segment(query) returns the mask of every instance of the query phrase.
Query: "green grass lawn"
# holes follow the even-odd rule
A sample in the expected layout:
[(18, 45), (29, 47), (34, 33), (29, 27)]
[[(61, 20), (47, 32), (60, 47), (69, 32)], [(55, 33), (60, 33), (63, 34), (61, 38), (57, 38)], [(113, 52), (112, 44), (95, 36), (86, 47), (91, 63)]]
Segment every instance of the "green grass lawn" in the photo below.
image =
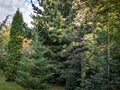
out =
[[(7, 82), (6, 83), (4, 74), (0, 69), (0, 90), (27, 90), (13, 82)], [(64, 90), (64, 88), (59, 86), (55, 86), (53, 87), (52, 87), (46, 90)]]
[(4, 74), (0, 69), (0, 90), (26, 90), (24, 88), (20, 86), (15, 83), (11, 82), (7, 82), (6, 83)]

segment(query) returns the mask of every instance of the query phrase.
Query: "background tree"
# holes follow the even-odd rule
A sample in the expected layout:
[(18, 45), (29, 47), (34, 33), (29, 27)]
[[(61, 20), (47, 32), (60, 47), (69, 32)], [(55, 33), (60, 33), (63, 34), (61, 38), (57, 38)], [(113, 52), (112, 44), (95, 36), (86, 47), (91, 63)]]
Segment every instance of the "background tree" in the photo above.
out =
[[(94, 49), (92, 51), (92, 60), (93, 60), (92, 64), (95, 66), (93, 66), (94, 70), (97, 66), (97, 72), (91, 71), (95, 73), (93, 74), (91, 74), (89, 78), (90, 79), (86, 79), (86, 86), (83, 88), (86, 90), (118, 90), (119, 88), (119, 82), (120, 84), (119, 75), (119, 57), (118, 53), (120, 52), (118, 43), (119, 38), (118, 34), (119, 36), (118, 30), (119, 32), (119, 12), (120, 8), (116, 7), (120, 4), (118, 0), (114, 1), (115, 0), (100, 0), (102, 1), (97, 1), (92, 3), (92, 8), (96, 15), (96, 18), (93, 19), (96, 21), (96, 26), (94, 29), (94, 40), (93, 38), (94, 45), (93, 43)], [(108, 4), (103, 4), (103, 3), (107, 3)], [(115, 58), (116, 56), (118, 58)], [(117, 44), (116, 42), (117, 40)], [(117, 54), (116, 52), (117, 50)], [(115, 54), (115, 57), (114, 56)]]
[(6, 49), (9, 39), (10, 25), (7, 25), (7, 21), (9, 16), (10, 15), (6, 16), (5, 21), (4, 19), (0, 25), (0, 69), (5, 70), (5, 59), (7, 52), (6, 53), (7, 47)]

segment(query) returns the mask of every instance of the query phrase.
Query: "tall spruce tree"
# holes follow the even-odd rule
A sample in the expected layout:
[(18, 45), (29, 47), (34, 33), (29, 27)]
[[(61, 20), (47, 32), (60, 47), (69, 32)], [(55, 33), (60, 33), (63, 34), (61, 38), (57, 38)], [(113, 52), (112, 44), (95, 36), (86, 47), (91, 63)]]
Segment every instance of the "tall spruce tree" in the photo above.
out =
[[(45, 47), (49, 48), (51, 51), (50, 55), (49, 56), (45, 56), (51, 58), (52, 62), (55, 63), (57, 68), (58, 68), (54, 79), (59, 81), (60, 80), (65, 82), (65, 80), (58, 79), (58, 77), (60, 78), (63, 74), (64, 76), (66, 66), (64, 64), (66, 59), (67, 58), (62, 56), (65, 52), (67, 47), (71, 44), (71, 42), (70, 40), (72, 36), (70, 35), (74, 28), (74, 25), (73, 27), (72, 22), (74, 15), (75, 14), (73, 9), (72, 8), (73, 0), (45, 0), (38, 4), (41, 6), (36, 7), (32, 1), (32, 4), (34, 11), (37, 15), (35, 16), (33, 16), (34, 21), (34, 25), (37, 29), (38, 27), (39, 37), (40, 35), (39, 39)], [(44, 9), (43, 11), (38, 7), (42, 6)], [(39, 1), (41, 0), (37, 0)]]
[(14, 81), (16, 77), (16, 73), (19, 60), (20, 62), (21, 56), (22, 41), (23, 36), (22, 34), (23, 22), (23, 18), (22, 13), (18, 10), (20, 9), (18, 9), (15, 14), (13, 18), (13, 19), (10, 31), (10, 40), (8, 44), (8, 50), (6, 60), (6, 72), (5, 70), (6, 80), (9, 81)]

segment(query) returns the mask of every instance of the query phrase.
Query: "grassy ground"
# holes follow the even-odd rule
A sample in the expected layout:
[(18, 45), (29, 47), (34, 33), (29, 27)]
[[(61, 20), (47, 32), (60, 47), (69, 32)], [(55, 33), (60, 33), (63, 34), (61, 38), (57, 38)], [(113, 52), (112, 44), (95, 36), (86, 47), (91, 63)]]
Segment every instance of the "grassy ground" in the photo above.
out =
[(64, 88), (59, 86), (55, 86), (53, 87), (46, 90), (64, 90)]
[[(27, 90), (25, 89), (24, 88), (20, 86), (15, 83), (11, 82), (7, 82), (6, 83), (4, 74), (0, 69), (0, 90)], [(64, 90), (64, 88), (63, 87), (55, 86), (46, 90)]]
[(11, 82), (5, 82), (5, 79), (4, 74), (0, 69), (0, 90), (26, 90), (24, 88), (20, 86), (15, 83)]

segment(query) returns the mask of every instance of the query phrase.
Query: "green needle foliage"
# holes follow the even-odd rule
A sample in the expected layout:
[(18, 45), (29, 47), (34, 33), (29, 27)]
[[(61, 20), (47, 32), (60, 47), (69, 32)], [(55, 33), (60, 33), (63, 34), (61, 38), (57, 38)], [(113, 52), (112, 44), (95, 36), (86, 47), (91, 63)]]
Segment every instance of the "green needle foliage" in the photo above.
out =
[[(94, 19), (96, 22), (96, 26), (94, 30), (94, 42), (97, 42), (95, 43), (94, 44), (93, 53), (90, 55), (92, 55), (92, 59), (90, 60), (93, 60), (94, 67), (93, 68), (98, 72), (94, 72), (93, 70), (90, 71), (95, 73), (93, 75), (92, 73), (88, 79), (87, 75), (86, 76), (87, 79), (85, 79), (84, 88), (84, 90), (119, 90), (120, 88), (119, 83), (120, 85), (120, 66), (119, 68), (120, 62), (120, 46), (119, 48), (120, 42), (120, 34), (117, 32), (120, 32), (119, 29), (120, 28), (119, 23), (120, 25), (119, 16), (120, 8), (118, 7), (116, 7), (120, 5), (120, 4), (119, 0), (103, 0), (99, 1), (92, 3), (93, 7), (93, 10), (96, 14), (96, 18)], [(91, 49), (92, 51), (92, 48)]]
[[(32, 16), (32, 17), (34, 21), (33, 25), (34, 23), (35, 28), (37, 28), (39, 35), (39, 39), (45, 47), (50, 49), (51, 51), (50, 55), (45, 57), (49, 57), (52, 61), (53, 60), (52, 62), (56, 64), (57, 70), (56, 74), (54, 78), (55, 79), (51, 81), (55, 83), (59, 82), (58, 78), (64, 74), (65, 72), (65, 65), (64, 65), (66, 61), (66, 57), (63, 57), (64, 53), (66, 52), (67, 46), (70, 46), (71, 42), (71, 37), (70, 35), (74, 28), (71, 22), (72, 22), (74, 15), (75, 14), (73, 9), (72, 8), (73, 0), (44, 0), (46, 1), (42, 1), (39, 5), (43, 7), (44, 9), (43, 11), (38, 7), (34, 5), (33, 1), (32, 4), (34, 11), (36, 14), (36, 16)], [(65, 84), (65, 80), (61, 80), (62, 81), (64, 81), (64, 85)], [(65, 79), (65, 77), (63, 78)]]
[[(10, 39), (8, 45), (8, 50), (6, 60), (6, 72), (5, 72), (7, 80), (12, 81), (16, 80), (17, 83), (28, 89), (43, 90), (48, 86), (52, 84), (52, 85), (57, 86), (62, 85), (67, 90), (120, 90), (120, 29), (120, 0), (31, 0), (31, 4), (33, 8), (35, 14), (31, 16), (33, 20), (32, 24), (33, 24), (34, 28), (30, 28), (23, 22), (22, 18), (22, 14), (21, 14), (18, 9), (13, 19), (13, 20), (10, 32)], [(23, 33), (27, 40), (32, 39), (32, 45), (28, 45), (30, 48), (22, 48), (24, 54), (21, 55), (21, 48)], [(1, 48), (5, 47), (3, 40), (3, 36), (0, 36), (2, 42), (0, 42)], [(1, 58), (2, 59), (4, 58), (2, 52), (0, 52)]]
[(9, 81), (14, 81), (16, 77), (16, 74), (18, 63), (21, 59), (21, 55), (22, 41), (23, 36), (22, 34), (23, 24), (23, 20), (22, 13), (18, 10), (17, 10), (15, 15), (14, 15), (10, 31), (10, 39), (8, 43), (8, 50), (6, 58), (6, 72), (5, 70), (6, 80)]
[(21, 61), (19, 62), (17, 74), (16, 82), (24, 87), (29, 89), (42, 90), (45, 88), (49, 87), (50, 83), (49, 85), (49, 80), (51, 79), (54, 74), (53, 72), (55, 72), (55, 69), (53, 64), (52, 64), (50, 59), (45, 57), (47, 56), (45, 55), (49, 55), (49, 49), (45, 47), (41, 44), (42, 43), (38, 41), (38, 35), (35, 35), (35, 37), (37, 37), (32, 43), (32, 50), (33, 51), (29, 52), (29, 57), (23, 57)]

